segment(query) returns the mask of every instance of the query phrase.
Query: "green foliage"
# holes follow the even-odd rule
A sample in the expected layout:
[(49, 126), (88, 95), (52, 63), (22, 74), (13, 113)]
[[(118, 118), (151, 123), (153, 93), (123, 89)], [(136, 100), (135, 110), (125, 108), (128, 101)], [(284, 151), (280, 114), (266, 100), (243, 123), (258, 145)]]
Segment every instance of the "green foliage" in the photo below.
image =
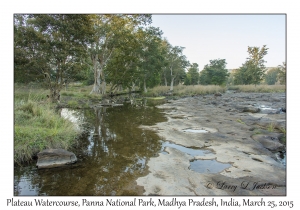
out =
[(94, 75), (94, 84), (92, 92), (105, 94), (106, 81), (112, 84), (110, 92), (120, 87), (129, 87), (136, 79), (139, 75), (137, 66), (139, 61), (139, 49), (143, 43), (138, 42), (138, 27), (145, 24), (151, 23), (151, 15), (96, 15), (94, 23), (95, 32), (89, 49), (89, 53), (91, 58), (91, 66), (93, 67)]
[(286, 64), (287, 63), (283, 62), (283, 65), (279, 65), (278, 67), (280, 71), (278, 75), (278, 79), (280, 82), (280, 84), (285, 85), (286, 83)]
[(30, 15), (16, 15), (14, 20), (15, 38), (14, 46), (15, 48), (14, 60), (15, 64), (15, 81), (23, 82), (36, 81), (40, 82), (45, 81), (50, 91), (49, 95), (51, 99), (58, 96), (58, 92), (62, 89), (64, 84), (73, 78), (80, 79), (84, 77), (78, 73), (87, 69), (87, 65), (83, 62), (87, 55), (86, 46), (94, 32), (92, 26), (92, 15), (37, 14)]
[(178, 83), (179, 84), (184, 82), (186, 75), (185, 71), (186, 67), (190, 65), (189, 62), (186, 57), (183, 53), (184, 47), (178, 46), (173, 46), (165, 40), (164, 40), (163, 44), (164, 50), (166, 53), (166, 60), (165, 65), (163, 69), (163, 74), (165, 75), (165, 79), (166, 81), (166, 76), (167, 74), (169, 79), (170, 77), (170, 89), (172, 92), (174, 84)]
[(70, 121), (66, 120), (59, 116), (49, 104), (41, 104), (41, 102), (34, 101), (30, 99), (26, 101), (24, 100), (15, 100), (14, 125), (14, 161), (18, 163), (31, 160), (32, 156), (44, 149), (49, 148), (62, 148), (67, 149), (73, 144), (78, 132)]
[(234, 83), (235, 85), (246, 84), (246, 85), (251, 84), (255, 84), (255, 85), (259, 84), (264, 77), (266, 68), (264, 64), (265, 62), (263, 58), (267, 54), (268, 50), (268, 49), (265, 44), (261, 49), (258, 47), (248, 47), (248, 51), (249, 57), (248, 57), (246, 62), (235, 72), (234, 77)]
[(280, 69), (278, 68), (274, 68), (270, 70), (266, 73), (265, 78), (265, 80), (268, 85), (274, 85), (277, 81), (280, 71)]
[(197, 85), (199, 82), (199, 70), (198, 65), (197, 63), (193, 63), (188, 70), (188, 72), (187, 72), (184, 84), (187, 85)]
[(68, 107), (73, 108), (77, 108), (78, 106), (78, 102), (73, 100), (69, 100), (71, 101), (68, 101)]
[(227, 80), (227, 78), (229, 75), (228, 71), (226, 68), (226, 60), (224, 59), (217, 59), (213, 60), (210, 60), (210, 64), (205, 65), (204, 69), (200, 72), (200, 78), (199, 76), (200, 84), (205, 85), (225, 85)]

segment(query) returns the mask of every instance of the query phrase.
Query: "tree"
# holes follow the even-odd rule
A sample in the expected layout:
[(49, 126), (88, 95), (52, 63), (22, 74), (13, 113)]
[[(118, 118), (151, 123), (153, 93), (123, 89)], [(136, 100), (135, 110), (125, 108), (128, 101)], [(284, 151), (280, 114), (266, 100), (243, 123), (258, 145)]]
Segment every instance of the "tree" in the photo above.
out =
[(246, 61), (235, 74), (235, 84), (255, 84), (255, 85), (259, 84), (261, 80), (263, 80), (265, 74), (266, 68), (264, 64), (266, 61), (262, 58), (267, 54), (268, 50), (268, 49), (265, 44), (261, 49), (258, 47), (248, 47), (248, 50), (249, 56)]
[(286, 62), (283, 62), (283, 64), (278, 66), (278, 67), (280, 71), (278, 75), (278, 80), (281, 82), (279, 83), (285, 85), (286, 83)]
[[(121, 44), (132, 42), (128, 38), (128, 34), (130, 37), (130, 33), (134, 32), (139, 25), (151, 23), (151, 15), (97, 15), (94, 21), (94, 25), (95, 33), (91, 44), (89, 48), (90, 55), (92, 63), (94, 74), (94, 84), (91, 93), (99, 93), (103, 94), (107, 91), (105, 90), (106, 84), (106, 75), (111, 74), (108, 72), (104, 72), (109, 61), (113, 57), (113, 53), (117, 53), (120, 58), (120, 50), (116, 49), (121, 46), (124, 49)], [(120, 59), (114, 59), (114, 61), (120, 61)], [(125, 45), (129, 48), (131, 46)]]
[(17, 49), (15, 53), (16, 72), (20, 71), (18, 65), (20, 61), (19, 54), (22, 53), (28, 53), (25, 57), (25, 63), (30, 67), (29, 71), (38, 75), (43, 75), (51, 93), (48, 95), (51, 101), (59, 100), (60, 95), (59, 93), (68, 77), (69, 79), (76, 71), (80, 71), (82, 65), (82, 60), (86, 55), (85, 44), (93, 33), (90, 15), (61, 15), (55, 14), (43, 15), (23, 15), (23, 25), (17, 20), (18, 23), (15, 29), (22, 29), (24, 40), (19, 46), (20, 37), (19, 39), (20, 34), (16, 32), (15, 42), (17, 42), (15, 45)]
[(199, 72), (198, 65), (197, 63), (193, 63), (188, 70), (188, 72), (187, 72), (184, 84), (187, 85), (197, 85), (199, 82)]
[(170, 70), (168, 66), (169, 64), (169, 62), (167, 58), (168, 57), (168, 53), (170, 44), (168, 42), (166, 38), (164, 38), (161, 43), (160, 46), (160, 51), (162, 55), (165, 59), (163, 61), (161, 76), (161, 84), (165, 84), (163, 85), (168, 86), (168, 81), (171, 81), (170, 74)]
[(23, 15), (16, 14), (14, 17), (14, 82), (28, 83), (34, 81), (43, 81), (44, 77), (41, 70), (47, 68), (47, 60), (45, 54), (38, 49), (41, 47), (39, 43), (43, 42), (43, 37), (38, 35), (34, 28), (28, 26), (27, 22), (29, 15)]
[(125, 88), (123, 87), (130, 88), (134, 84), (139, 76), (138, 68), (139, 56), (139, 50), (140, 44), (137, 38), (136, 32), (132, 32), (131, 30), (124, 30), (122, 34), (122, 38), (120, 38), (115, 46), (114, 52), (111, 58), (108, 62), (104, 70), (105, 72), (105, 76), (107, 77), (107, 81), (111, 84), (111, 88), (110, 92), (114, 92), (118, 88)]
[[(185, 80), (184, 79), (183, 73), (185, 76), (185, 69), (189, 64), (189, 63), (185, 55), (183, 55), (183, 51), (184, 47), (176, 46), (173, 47), (172, 45), (168, 44), (167, 47), (167, 58), (166, 56), (167, 62), (167, 67), (170, 73), (171, 80), (170, 85), (170, 90), (173, 91), (173, 87), (175, 79), (176, 78), (181, 80)], [(178, 76), (181, 75), (181, 77)]]
[(141, 46), (139, 53), (139, 63), (138, 67), (140, 75), (139, 79), (143, 85), (144, 92), (147, 92), (147, 87), (153, 87), (160, 83), (160, 76), (162, 68), (164, 64), (164, 60), (163, 53), (160, 47), (162, 41), (161, 39), (162, 31), (158, 28), (150, 27), (143, 30), (141, 28), (138, 32), (139, 42)]
[(265, 82), (269, 85), (273, 85), (277, 82), (278, 76), (280, 72), (280, 69), (278, 68), (273, 68), (267, 72), (265, 76)]
[(226, 84), (227, 78), (229, 75), (228, 71), (226, 68), (226, 60), (224, 59), (217, 59), (213, 60), (210, 60), (210, 64), (205, 65), (204, 69), (200, 72), (200, 78), (199, 76), (200, 84), (207, 85), (222, 85)]

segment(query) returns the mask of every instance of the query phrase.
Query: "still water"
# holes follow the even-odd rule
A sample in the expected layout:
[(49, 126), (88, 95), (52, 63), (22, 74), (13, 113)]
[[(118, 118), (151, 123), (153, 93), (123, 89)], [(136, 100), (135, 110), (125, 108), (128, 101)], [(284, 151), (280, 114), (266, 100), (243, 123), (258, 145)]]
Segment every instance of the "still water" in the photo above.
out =
[(84, 195), (88, 196), (95, 195), (141, 195), (143, 191), (142, 187), (137, 186), (135, 180), (140, 176), (144, 176), (147, 172), (146, 161), (151, 157), (157, 156), (162, 147), (162, 143), (157, 135), (153, 131), (145, 130), (138, 127), (141, 125), (150, 125), (167, 120), (159, 109), (154, 106), (149, 106), (125, 104), (124, 106), (114, 107), (100, 107), (92, 109), (76, 110), (61, 110), (62, 115), (68, 115), (77, 127), (79, 125), (84, 128), (85, 132), (78, 142), (78, 146), (70, 151), (75, 153), (79, 161), (74, 165), (62, 168), (46, 169), (37, 170), (34, 164), (23, 167), (15, 167), (14, 172), (14, 195)]

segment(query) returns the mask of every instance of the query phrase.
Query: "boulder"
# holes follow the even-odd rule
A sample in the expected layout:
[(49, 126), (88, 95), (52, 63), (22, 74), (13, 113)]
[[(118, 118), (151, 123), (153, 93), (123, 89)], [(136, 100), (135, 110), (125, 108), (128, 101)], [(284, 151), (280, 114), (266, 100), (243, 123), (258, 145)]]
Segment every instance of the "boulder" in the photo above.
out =
[(71, 152), (67, 151), (63, 149), (47, 149), (42, 151), (37, 154), (38, 158), (37, 165), (35, 165), (39, 168), (51, 168), (58, 167), (74, 163), (77, 161), (77, 158), (75, 154)]

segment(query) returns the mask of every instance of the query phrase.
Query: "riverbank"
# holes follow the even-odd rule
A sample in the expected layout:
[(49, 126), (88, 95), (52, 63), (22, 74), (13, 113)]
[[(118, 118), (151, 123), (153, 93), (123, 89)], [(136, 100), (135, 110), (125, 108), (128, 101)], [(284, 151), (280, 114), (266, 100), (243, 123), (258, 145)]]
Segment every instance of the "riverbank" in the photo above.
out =
[(14, 128), (14, 162), (20, 165), (25, 162), (29, 162), (35, 157), (37, 153), (45, 149), (54, 148), (52, 149), (59, 148), (68, 149), (76, 143), (76, 138), (80, 133), (80, 129), (77, 129), (72, 122), (64, 118), (62, 118), (53, 105), (37, 101), (32, 99), (23, 100), (15, 99)]
[[(128, 97), (124, 95), (120, 100), (102, 97), (101, 95), (89, 94), (92, 87), (84, 85), (80, 83), (69, 84), (67, 89), (61, 91), (61, 99), (59, 104), (47, 104), (47, 98), (48, 90), (44, 88), (39, 84), (35, 84), (25, 85), (15, 84), (15, 90), (14, 94), (15, 104), (14, 110), (15, 114), (14, 123), (15, 134), (14, 143), (14, 162), (18, 163), (30, 161), (39, 151), (48, 148), (69, 148), (76, 142), (75, 139), (79, 134), (72, 126), (68, 120), (61, 118), (59, 113), (54, 110), (57, 108), (88, 109), (103, 106), (103, 104), (112, 105), (121, 104), (125, 101), (135, 104), (141, 103), (141, 100), (136, 100), (135, 96)], [(148, 93), (143, 93), (139, 98), (144, 98), (149, 101), (151, 100), (153, 104), (157, 104), (157, 101), (178, 99), (188, 97), (194, 97), (203, 96), (209, 94), (222, 94), (226, 91), (226, 87), (214, 86), (203, 86), (199, 85), (191, 86), (186, 86), (180, 85), (174, 87), (174, 91), (169, 91), (169, 87), (161, 86), (149, 89)], [(257, 92), (261, 91), (266, 92), (272, 91), (279, 92), (284, 92), (286, 86), (271, 86), (260, 85), (256, 86), (235, 86), (229, 88), (237, 92), (242, 90), (247, 91)]]
[[(177, 147), (167, 145), (164, 149), (164, 153), (160, 153), (158, 157), (150, 158), (147, 164), (150, 172), (147, 176), (137, 179), (137, 184), (145, 189), (144, 195), (286, 195), (286, 172), (285, 163), (277, 154), (285, 154), (286, 116), (284, 111), (286, 104), (285, 93), (247, 93), (228, 91), (221, 96), (205, 95), (183, 98), (176, 100), (170, 100), (165, 104), (158, 107), (166, 113), (169, 121), (159, 123), (153, 126), (142, 126), (143, 129), (149, 129), (154, 131), (164, 140)], [(198, 155), (179, 149), (178, 146), (200, 150)]]

